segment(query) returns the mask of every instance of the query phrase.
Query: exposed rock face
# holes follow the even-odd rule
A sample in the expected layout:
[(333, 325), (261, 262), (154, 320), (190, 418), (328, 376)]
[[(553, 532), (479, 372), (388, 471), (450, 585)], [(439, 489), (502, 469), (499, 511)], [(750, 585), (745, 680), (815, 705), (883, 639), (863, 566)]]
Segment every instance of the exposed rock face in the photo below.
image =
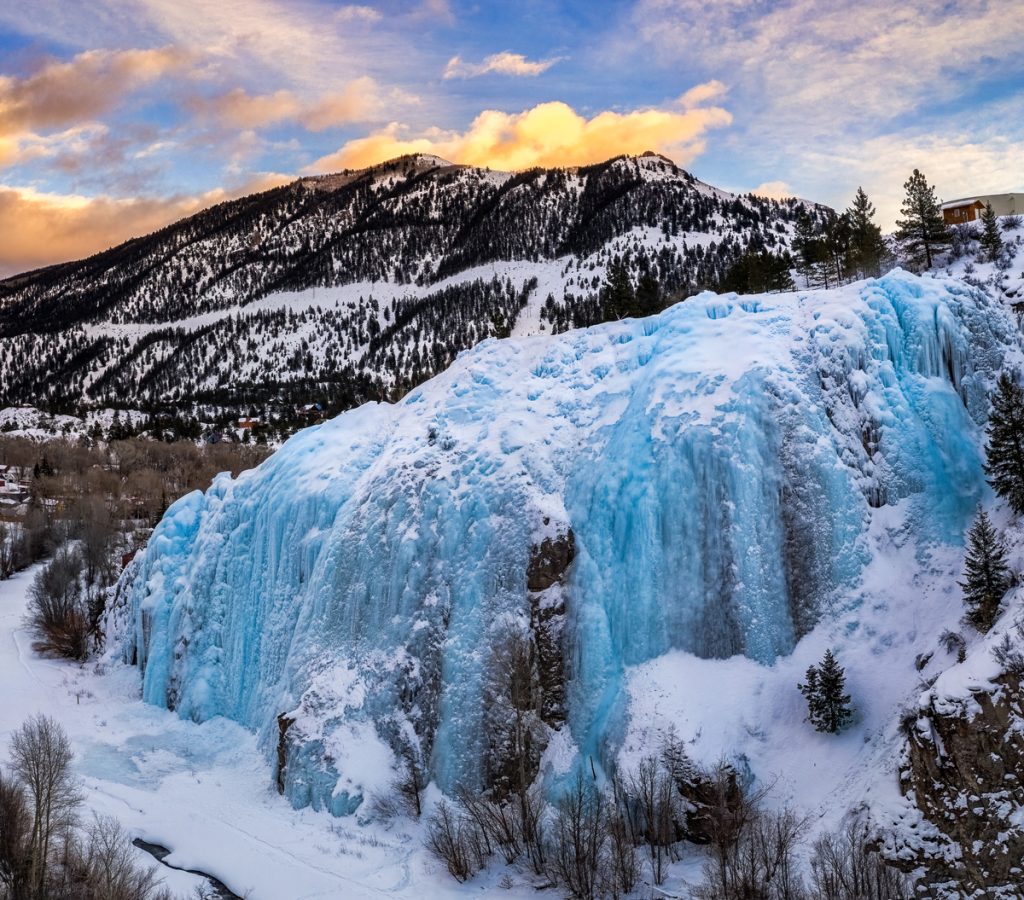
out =
[(923, 866), (927, 872), (924, 882), (939, 892), (935, 896), (1005, 898), (1021, 898), (1024, 877), (1024, 710), (1020, 677), (1005, 673), (994, 681), (994, 689), (972, 691), (970, 700), (958, 704), (931, 699), (916, 720), (907, 723), (907, 741), (901, 774), (901, 789), (916, 804), (927, 824), (916, 847), (905, 844), (897, 849), (903, 862), (911, 866)]
[(553, 732), (562, 726), (566, 717), (563, 635), (566, 601), (563, 583), (575, 555), (575, 539), (571, 529), (566, 528), (532, 546), (527, 566), (526, 579), (529, 626), (507, 631), (491, 649), (490, 674), (485, 702), (488, 710), (488, 747), (486, 765), (486, 786), (493, 798), (502, 799), (511, 795), (523, 796), (538, 776), (542, 756)]
[(278, 729), (276, 781), (278, 793), (284, 794), (288, 751), (287, 732), (295, 720), (287, 715), (282, 713), (277, 717)]
[(531, 624), (536, 651), (536, 667), (538, 671), (542, 701), (541, 716), (546, 724), (557, 729), (565, 720), (565, 678), (562, 634), (566, 609), (566, 599), (562, 584), (575, 555), (574, 533), (570, 529), (554, 538), (545, 538), (540, 544), (533, 547), (527, 572), (527, 588), (529, 593)]

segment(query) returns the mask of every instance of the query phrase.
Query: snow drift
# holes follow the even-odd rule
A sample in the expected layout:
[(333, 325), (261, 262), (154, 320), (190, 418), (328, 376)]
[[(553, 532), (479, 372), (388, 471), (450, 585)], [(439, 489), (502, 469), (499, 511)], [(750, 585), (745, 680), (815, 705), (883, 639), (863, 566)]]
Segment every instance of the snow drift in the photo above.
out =
[(630, 320), (552, 337), (484, 342), (394, 406), (370, 404), (298, 434), (261, 467), (174, 503), (123, 580), (108, 623), (111, 652), (141, 667), (145, 700), (198, 720), (224, 715), (257, 731), (291, 801), (348, 813), (389, 780), (398, 748), (415, 742), (443, 790), (485, 783), (485, 684), (490, 650), (508, 621), (528, 618), (527, 568), (541, 542), (572, 536), (575, 554), (561, 590), (566, 721), (557, 744), (564, 758), (577, 753), (607, 764), (622, 746), (635, 696), (627, 687), (629, 668), (670, 653), (717, 659), (742, 654), (763, 667), (786, 655), (816, 622), (862, 601), (870, 522), (881, 507), (901, 506), (918, 544), (956, 543), (985, 489), (980, 447), (989, 384), (1018, 339), (1014, 321), (986, 294), (957, 283), (896, 273), (832, 291), (749, 297), (700, 295), (646, 320)]

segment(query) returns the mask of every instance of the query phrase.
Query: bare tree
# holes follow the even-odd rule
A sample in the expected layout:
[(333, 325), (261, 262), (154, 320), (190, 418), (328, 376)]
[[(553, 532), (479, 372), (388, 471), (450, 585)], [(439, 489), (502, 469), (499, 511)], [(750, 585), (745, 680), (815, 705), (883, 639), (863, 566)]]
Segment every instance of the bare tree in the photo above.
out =
[(638, 865), (633, 828), (626, 814), (618, 804), (609, 815), (607, 825), (607, 852), (605, 892), (614, 898), (632, 893), (640, 877), (640, 866)]
[(81, 798), (71, 771), (72, 751), (67, 736), (59, 724), (50, 718), (40, 715), (27, 720), (12, 737), (10, 744), (10, 768), (24, 787), (32, 814), (32, 826), (29, 845), (29, 896), (42, 900), (46, 897), (48, 868), (51, 852), (61, 834), (65, 834), (74, 823)]
[(83, 880), (89, 897), (98, 900), (153, 900), (159, 895), (161, 882), (154, 867), (142, 867), (137, 864), (130, 838), (116, 819), (105, 816), (96, 816), (86, 831), (85, 839), (80, 852), (81, 857), (80, 866), (84, 873)]
[(655, 757), (649, 756), (641, 761), (637, 771), (626, 776), (625, 803), (632, 813), (635, 835), (647, 845), (653, 883), (660, 886), (666, 878), (668, 862), (674, 861), (673, 848), (680, 836), (676, 828), (682, 816), (680, 809), (679, 798), (673, 778), (667, 770), (661, 766)]
[(5, 522), (0, 520), (0, 580), (4, 580), (12, 576), (16, 568), (16, 547), (19, 534)]
[(596, 787), (585, 780), (582, 772), (578, 772), (574, 785), (560, 797), (556, 805), (551, 838), (551, 847), (548, 855), (551, 876), (566, 889), (574, 900), (595, 900), (601, 887), (607, 816), (605, 800)]
[(486, 687), (488, 750), (488, 781), (498, 799), (513, 794), (521, 797), (528, 791), (536, 775), (542, 750), (546, 741), (546, 728), (541, 717), (543, 699), (536, 664), (535, 646), (529, 633), (515, 623), (505, 627), (493, 643)]
[(445, 863), (450, 874), (460, 882), (466, 881), (483, 867), (487, 854), (485, 837), (471, 819), (458, 813), (447, 801), (441, 801), (427, 822), (426, 846), (436, 857)]
[(32, 817), (25, 791), (20, 784), (0, 772), (0, 887), (0, 896), (22, 897), (28, 895), (30, 874), (29, 870), (30, 842), (32, 831)]
[(710, 847), (712, 859), (707, 877), (707, 884), (721, 893), (704, 895), (710, 898), (730, 898), (736, 865), (735, 857), (739, 843), (752, 821), (758, 816), (762, 802), (774, 785), (769, 783), (751, 791), (741, 780), (732, 764), (722, 760), (709, 772), (701, 772), (702, 804), (698, 814), (700, 831), (706, 837)]
[(29, 590), (28, 621), (40, 650), (51, 652), (70, 659), (83, 660), (88, 653), (91, 630), (88, 602), (83, 593), (83, 565), (81, 555), (65, 548), (39, 572)]
[(705, 867), (705, 880), (694, 892), (695, 900), (805, 900), (807, 896), (797, 863), (796, 853), (806, 829), (806, 820), (798, 818), (790, 809), (774, 812), (755, 809), (745, 821), (735, 841)]
[(861, 817), (853, 816), (836, 832), (826, 834), (816, 841), (811, 859), (811, 880), (816, 900), (908, 900), (914, 896), (913, 884), (909, 878), (886, 863), (878, 853), (872, 849), (871, 834), (867, 824)]
[(426, 787), (429, 779), (419, 748), (410, 742), (406, 742), (403, 746), (401, 757), (401, 772), (394, 785), (395, 790), (407, 813), (419, 817), (422, 812), (422, 794)]

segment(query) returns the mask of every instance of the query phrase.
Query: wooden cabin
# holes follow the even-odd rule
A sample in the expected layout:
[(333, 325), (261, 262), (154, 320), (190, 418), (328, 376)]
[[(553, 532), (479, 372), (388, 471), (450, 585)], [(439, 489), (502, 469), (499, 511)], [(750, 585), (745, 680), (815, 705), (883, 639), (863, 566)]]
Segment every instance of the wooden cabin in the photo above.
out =
[(980, 218), (987, 204), (991, 204), (996, 215), (1000, 216), (1015, 215), (1024, 213), (1024, 193), (1005, 193), (1007, 194), (985, 195), (965, 198), (942, 204), (942, 211), (945, 223), (951, 225), (956, 225), (974, 221)]

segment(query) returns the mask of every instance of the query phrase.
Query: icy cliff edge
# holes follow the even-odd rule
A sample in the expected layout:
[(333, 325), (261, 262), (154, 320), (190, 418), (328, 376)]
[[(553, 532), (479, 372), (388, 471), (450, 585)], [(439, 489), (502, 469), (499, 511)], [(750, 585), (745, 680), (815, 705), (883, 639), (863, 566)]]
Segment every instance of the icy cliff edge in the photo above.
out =
[[(385, 782), (401, 759), (419, 759), (444, 790), (494, 781), (494, 724), (489, 718), (496, 651), (516, 629), (539, 647), (549, 693), (565, 710), (544, 719), (547, 739), (560, 728), (559, 747), (608, 764), (629, 720), (626, 669), (673, 651), (714, 659), (740, 654), (768, 667), (822, 618), (861, 602), (873, 510), (901, 503), (919, 544), (954, 543), (985, 489), (980, 448), (989, 386), (1008, 354), (1018, 354), (1016, 324), (994, 300), (959, 283), (897, 273), (831, 291), (743, 297), (702, 294), (649, 319), (625, 321), (552, 337), (485, 342), (394, 406), (371, 404), (298, 434), (260, 468), (174, 503), (122, 583), (108, 626), (110, 652), (141, 667), (145, 700), (199, 720), (225, 715), (259, 732), (291, 802), (350, 812)], [(537, 592), (526, 577), (544, 547), (571, 547), (556, 583)]]

